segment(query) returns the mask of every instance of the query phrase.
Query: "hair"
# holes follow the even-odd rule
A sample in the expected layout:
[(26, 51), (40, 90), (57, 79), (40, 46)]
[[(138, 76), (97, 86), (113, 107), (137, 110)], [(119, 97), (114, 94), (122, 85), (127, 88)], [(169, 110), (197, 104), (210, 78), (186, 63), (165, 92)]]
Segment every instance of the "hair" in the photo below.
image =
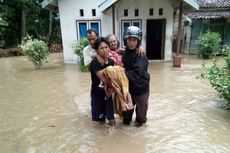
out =
[(107, 42), (111, 36), (114, 36), (117, 41), (117, 48), (121, 47), (120, 46), (120, 43), (117, 37), (113, 34), (110, 34), (106, 36)]
[(98, 39), (96, 39), (95, 43), (94, 41), (94, 47), (93, 47), (97, 52), (98, 50), (98, 49), (101, 43), (103, 42), (107, 44), (109, 47), (109, 43), (106, 38), (102, 37), (98, 37)]
[(95, 33), (96, 35), (97, 36), (98, 36), (98, 32), (95, 31), (97, 30), (92, 29), (88, 29), (86, 33), (87, 34)]

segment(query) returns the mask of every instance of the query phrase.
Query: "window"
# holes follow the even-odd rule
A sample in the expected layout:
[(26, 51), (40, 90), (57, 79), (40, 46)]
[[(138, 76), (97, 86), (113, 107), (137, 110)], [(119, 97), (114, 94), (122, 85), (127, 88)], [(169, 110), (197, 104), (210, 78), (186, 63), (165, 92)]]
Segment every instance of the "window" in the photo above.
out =
[(133, 15), (138, 16), (139, 16), (139, 10), (137, 9), (135, 9), (135, 14)]
[(154, 12), (154, 10), (155, 9), (151, 8), (149, 10), (149, 15), (152, 16), (153, 16)]
[(163, 8), (159, 8), (159, 15), (163, 15)]
[(92, 28), (93, 29), (97, 32), (98, 32), (99, 36), (101, 33), (101, 28), (100, 30), (101, 25), (100, 20), (89, 20), (85, 21), (85, 20), (83, 21), (76, 21), (77, 34), (77, 38), (79, 39), (83, 37), (86, 37), (86, 33), (88, 29)]
[[(124, 32), (127, 28), (127, 27), (132, 26), (136, 26), (142, 29), (141, 27), (142, 25), (141, 24), (141, 20), (140, 19), (136, 20), (122, 20), (121, 23), (121, 38)], [(123, 42), (122, 40), (122, 44), (123, 46)]]
[(138, 21), (132, 21), (132, 25), (135, 26), (139, 27), (140, 29), (141, 27), (140, 22)]
[(124, 9), (124, 16), (128, 16), (128, 9)]
[(96, 16), (96, 9), (92, 9), (92, 16)]
[(79, 23), (79, 31), (80, 37), (86, 37), (87, 25), (87, 23), (83, 22), (81, 23)]
[(83, 17), (84, 15), (84, 10), (82, 9), (80, 9), (80, 16)]
[(99, 23), (96, 21), (90, 21), (90, 28), (95, 29), (93, 30), (97, 30), (96, 31), (99, 35)]

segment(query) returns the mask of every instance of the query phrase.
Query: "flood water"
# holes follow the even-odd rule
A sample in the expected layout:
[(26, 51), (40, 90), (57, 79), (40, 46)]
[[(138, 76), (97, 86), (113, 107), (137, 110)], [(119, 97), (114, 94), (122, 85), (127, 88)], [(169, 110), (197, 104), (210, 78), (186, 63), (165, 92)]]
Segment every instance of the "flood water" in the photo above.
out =
[(62, 54), (51, 54), (48, 62), (41, 69), (37, 69), (23, 57), (0, 58), (0, 152), (3, 153), (186, 153), (221, 153), (230, 152), (230, 112), (223, 109), (218, 106), (219, 101), (218, 94), (210, 85), (208, 81), (196, 79), (199, 74), (200, 67), (203, 62), (208, 64), (212, 60), (197, 60), (196, 57), (188, 56), (183, 56), (182, 68), (173, 68), (171, 62), (151, 61), (149, 65), (149, 72), (151, 75), (151, 91), (149, 101), (148, 119), (147, 124), (142, 127), (128, 126), (124, 126), (119, 118), (116, 116), (117, 124), (115, 128), (108, 127), (91, 122), (89, 93), (90, 89), (90, 74), (79, 72), (77, 65), (64, 65)]

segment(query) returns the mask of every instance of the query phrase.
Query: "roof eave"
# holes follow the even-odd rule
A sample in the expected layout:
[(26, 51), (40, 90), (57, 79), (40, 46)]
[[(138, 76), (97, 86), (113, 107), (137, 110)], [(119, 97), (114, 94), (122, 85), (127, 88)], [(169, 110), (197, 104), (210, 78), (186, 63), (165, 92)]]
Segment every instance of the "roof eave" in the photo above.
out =
[(108, 9), (118, 1), (120, 0), (104, 0), (99, 6), (98, 4), (98, 8), (99, 8), (101, 12), (104, 12)]
[(42, 4), (42, 8), (53, 11), (57, 11), (58, 7), (58, 1), (56, 0), (45, 0), (40, 4)]
[(199, 5), (196, 1), (192, 0), (183, 0), (183, 1), (192, 7), (197, 10), (199, 10)]

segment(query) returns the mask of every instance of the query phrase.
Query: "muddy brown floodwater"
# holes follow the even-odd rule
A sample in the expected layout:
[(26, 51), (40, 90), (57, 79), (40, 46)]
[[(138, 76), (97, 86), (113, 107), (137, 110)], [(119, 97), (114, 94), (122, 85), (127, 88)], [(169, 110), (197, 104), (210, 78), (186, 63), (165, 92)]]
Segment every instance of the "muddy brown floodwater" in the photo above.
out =
[(150, 61), (149, 68), (149, 72), (151, 76), (151, 91), (149, 101), (148, 120), (147, 124), (142, 127), (138, 128), (134, 126), (124, 126), (119, 118), (116, 118), (117, 124), (115, 128), (100, 125), (91, 122), (89, 93), (90, 89), (90, 73), (80, 73), (76, 64), (70, 65), (63, 65), (63, 55), (59, 53), (50, 55), (49, 60), (41, 69), (34, 69), (33, 65), (27, 61), (26, 57), (20, 57), (0, 58), (0, 152), (3, 153), (186, 153), (220, 153), (230, 152), (230, 112), (218, 107), (219, 100), (217, 92), (212, 88), (207, 80), (202, 80), (196, 79), (200, 72), (201, 64), (204, 63), (210, 64), (212, 60), (200, 60), (193, 56), (183, 56), (182, 64), (182, 68), (173, 68), (171, 62), (155, 61)]

